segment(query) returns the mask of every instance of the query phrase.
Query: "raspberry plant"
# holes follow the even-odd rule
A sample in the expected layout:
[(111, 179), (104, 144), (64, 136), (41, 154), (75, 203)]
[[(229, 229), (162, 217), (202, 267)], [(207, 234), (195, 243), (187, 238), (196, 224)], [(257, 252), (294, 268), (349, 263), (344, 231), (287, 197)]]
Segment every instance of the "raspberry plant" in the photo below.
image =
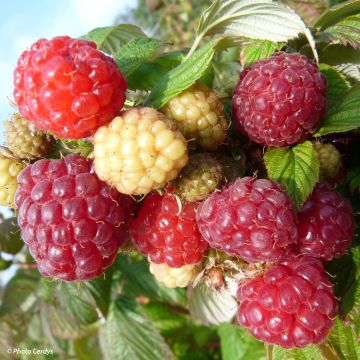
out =
[[(6, 147), (1, 147), (0, 164), (1, 203), (12, 208), (15, 216), (0, 221), (0, 272), (13, 267), (15, 273), (2, 289), (0, 311), (1, 359), (12, 359), (6, 348), (52, 348), (54, 359), (255, 359), (356, 359), (360, 357), (358, 341), (360, 334), (360, 246), (358, 237), (360, 202), (360, 83), (360, 1), (314, 1), (230, 0), (200, 1), (193, 12), (189, 2), (150, 1), (146, 1), (132, 16), (141, 25), (121, 24), (110, 27), (97, 28), (76, 39), (65, 36), (38, 40), (20, 55), (14, 74), (14, 98), (18, 111), (6, 122)], [(159, 28), (168, 30), (152, 38), (144, 34), (160, 15)], [(152, 13), (148, 19), (143, 16), (144, 6)]]

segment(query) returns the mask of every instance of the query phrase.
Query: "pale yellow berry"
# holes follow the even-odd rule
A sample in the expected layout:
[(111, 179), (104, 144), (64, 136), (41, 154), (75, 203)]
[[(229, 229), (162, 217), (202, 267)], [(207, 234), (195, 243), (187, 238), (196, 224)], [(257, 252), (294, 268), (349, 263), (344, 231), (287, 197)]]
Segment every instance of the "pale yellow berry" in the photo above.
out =
[(189, 286), (194, 280), (198, 272), (198, 268), (197, 265), (185, 265), (179, 268), (173, 268), (168, 265), (164, 263), (160, 264), (156, 264), (150, 261), (150, 271), (160, 283), (164, 284), (167, 288), (174, 288), (179, 287), (181, 288)]
[(6, 130), (5, 136), (6, 138), (6, 145), (11, 152), (17, 157), (21, 159), (32, 160), (45, 156), (49, 151), (51, 147), (51, 142), (50, 137), (39, 131), (23, 117), (19, 114), (15, 113), (10, 120), (3, 123)]
[(218, 145), (224, 142), (226, 136), (227, 122), (224, 115), (223, 106), (220, 100), (215, 93), (203, 84), (197, 83), (172, 99), (160, 110), (170, 119), (174, 121), (178, 125), (179, 129), (188, 140), (193, 140), (203, 148), (207, 150), (213, 151), (217, 149)]
[(328, 143), (314, 142), (313, 147), (315, 154), (319, 162), (320, 178), (323, 180), (331, 180), (335, 178), (338, 173), (341, 166), (341, 155), (334, 145)]
[(11, 207), (15, 207), (14, 200), (16, 191), (18, 187), (17, 178), (20, 172), (23, 170), (24, 166), (22, 163), (10, 158), (7, 158), (3, 156), (0, 156), (0, 205), (5, 206)]
[(134, 108), (124, 112), (109, 124), (100, 128), (94, 136), (94, 156), (95, 170), (99, 178), (123, 193), (133, 195), (146, 194), (155, 189), (163, 187), (170, 181), (175, 178), (188, 161), (187, 144), (181, 132), (176, 129), (174, 123), (169, 120), (161, 113), (151, 108)]

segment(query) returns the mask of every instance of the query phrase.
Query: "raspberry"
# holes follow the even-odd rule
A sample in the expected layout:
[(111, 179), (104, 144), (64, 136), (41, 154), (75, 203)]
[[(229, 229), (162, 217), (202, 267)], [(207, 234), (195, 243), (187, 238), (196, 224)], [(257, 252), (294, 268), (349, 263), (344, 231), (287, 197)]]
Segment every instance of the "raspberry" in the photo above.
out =
[(334, 145), (328, 143), (314, 142), (313, 147), (314, 151), (319, 162), (320, 170), (320, 178), (324, 180), (331, 180), (335, 178), (339, 171), (341, 166), (341, 155)]
[(163, 187), (170, 181), (176, 178), (181, 169), (185, 166), (188, 160), (186, 141), (181, 134), (164, 115), (151, 108), (134, 108), (124, 112), (113, 120), (109, 125), (101, 127), (96, 133), (94, 139), (94, 151), (96, 172), (100, 179), (117, 188), (119, 192), (127, 194), (146, 194), (155, 189)]
[(0, 205), (4, 206), (13, 207), (15, 206), (14, 199), (18, 186), (17, 181), (17, 177), (24, 167), (22, 163), (14, 159), (10, 158), (0, 155)]
[(13, 154), (22, 159), (31, 160), (45, 156), (50, 149), (51, 145), (49, 138), (45, 134), (41, 133), (34, 128), (32, 126), (28, 121), (19, 114), (15, 114), (11, 117), (11, 121), (5, 121), (4, 124), (6, 131), (6, 143), (9, 149)]
[(298, 228), (299, 235), (298, 246), (301, 253), (321, 258), (328, 261), (343, 255), (350, 246), (354, 237), (355, 223), (352, 216), (352, 210), (349, 201), (333, 190), (325, 183), (319, 183), (316, 187), (311, 196), (304, 204), (300, 210), (298, 216), (299, 221)]
[(197, 269), (196, 265), (185, 265), (181, 267), (177, 268), (173, 268), (165, 263), (159, 264), (154, 263), (150, 261), (150, 271), (160, 283), (164, 284), (164, 285), (169, 288), (182, 287), (180, 288), (186, 287), (192, 283), (195, 278), (197, 273)]
[(293, 144), (305, 139), (307, 135), (315, 130), (325, 110), (325, 102), (326, 80), (312, 61), (300, 54), (288, 54), (279, 52), (266, 59), (255, 62), (249, 67), (242, 71), (239, 82), (233, 96), (233, 115), (241, 131), (253, 141), (266, 146), (279, 147)]
[(78, 155), (72, 154), (61, 160), (40, 160), (25, 168), (18, 178), (19, 186), (16, 196), (16, 203), (20, 209), (18, 219), (23, 240), (29, 247), (31, 253), (37, 262), (39, 271), (44, 275), (68, 281), (81, 280), (89, 280), (100, 275), (113, 263), (120, 245), (125, 241), (126, 231), (125, 223), (128, 219), (130, 206), (132, 201), (130, 197), (118, 193), (99, 180), (91, 168), (93, 164), (88, 160)]
[(267, 270), (263, 276), (257, 277), (238, 286), (237, 297), (240, 302), (238, 310), (238, 321), (240, 325), (246, 328), (258, 339), (266, 343), (279, 345), (286, 348), (303, 347), (309, 344), (316, 344), (322, 342), (333, 325), (337, 310), (337, 304), (332, 290), (332, 285), (320, 260), (306, 256), (301, 257), (293, 257)]
[(97, 128), (111, 120), (124, 104), (127, 84), (113, 59), (97, 50), (95, 43), (89, 41), (73, 39), (67, 36), (59, 36), (51, 40), (41, 39), (32, 45), (30, 49), (23, 52), (18, 61), (14, 74), (14, 96), (19, 108), (20, 113), (27, 119), (33, 122), (39, 129), (49, 131), (60, 137), (75, 139), (91, 136)]
[(213, 151), (217, 149), (218, 145), (222, 143), (226, 136), (227, 122), (224, 115), (223, 106), (220, 100), (215, 93), (203, 84), (197, 83), (177, 96), (171, 99), (161, 110), (169, 119), (175, 121), (185, 138), (189, 140), (195, 140), (204, 150)]
[(165, 193), (162, 197), (158, 192), (150, 195), (145, 199), (136, 219), (132, 223), (130, 227), (130, 236), (140, 252), (150, 257), (151, 261), (157, 264), (165, 263), (171, 267), (178, 268), (190, 264), (195, 264), (201, 261), (204, 253), (209, 246), (200, 234), (196, 224), (196, 210), (199, 204), (194, 202), (182, 206), (175, 195), (170, 193)]
[(297, 240), (297, 230), (295, 213), (293, 209), (293, 203), (277, 183), (264, 179), (257, 180), (250, 177), (245, 177), (234, 182), (220, 192), (213, 192), (197, 209), (197, 219), (199, 230), (211, 247), (233, 256), (238, 256), (251, 263), (262, 261), (275, 262), (284, 254), (288, 246)]
[(205, 153), (198, 153), (190, 157), (188, 165), (183, 169), (178, 177), (175, 181), (175, 192), (184, 200), (188, 202), (203, 200), (220, 185), (223, 179), (223, 170), (221, 164), (213, 157), (209, 154)]

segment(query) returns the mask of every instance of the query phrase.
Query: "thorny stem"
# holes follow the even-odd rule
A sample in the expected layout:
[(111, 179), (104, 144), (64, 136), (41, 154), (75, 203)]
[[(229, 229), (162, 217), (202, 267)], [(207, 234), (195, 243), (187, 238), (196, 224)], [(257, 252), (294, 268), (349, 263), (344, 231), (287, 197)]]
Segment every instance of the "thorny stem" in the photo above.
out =
[(338, 356), (334, 350), (328, 342), (323, 342), (323, 343), (318, 345), (318, 347), (325, 359), (330, 360), (340, 360), (339, 356)]

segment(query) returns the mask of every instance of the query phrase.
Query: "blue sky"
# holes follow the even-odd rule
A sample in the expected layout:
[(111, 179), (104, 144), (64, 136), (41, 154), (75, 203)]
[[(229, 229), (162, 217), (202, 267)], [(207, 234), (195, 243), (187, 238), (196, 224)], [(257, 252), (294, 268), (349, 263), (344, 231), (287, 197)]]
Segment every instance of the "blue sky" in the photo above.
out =
[[(33, 1), (19, 0), (1, 1), (0, 24), (0, 120), (8, 118), (12, 114), (13, 110), (8, 102), (7, 97), (12, 98), (13, 87), (12, 86), (12, 75), (18, 58), (23, 50), (41, 37), (48, 38), (58, 35), (66, 35), (77, 37), (96, 27), (112, 25), (116, 16), (120, 13), (124, 13), (131, 7), (136, 6), (137, 0), (37, 0)], [(3, 128), (0, 124), (0, 142), (3, 142)]]

